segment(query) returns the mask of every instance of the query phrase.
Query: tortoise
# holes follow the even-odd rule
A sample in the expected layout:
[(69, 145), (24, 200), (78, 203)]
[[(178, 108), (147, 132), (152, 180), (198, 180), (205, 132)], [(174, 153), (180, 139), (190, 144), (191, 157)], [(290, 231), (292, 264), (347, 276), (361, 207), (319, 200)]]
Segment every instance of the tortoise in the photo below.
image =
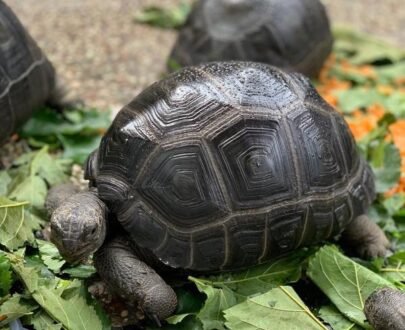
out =
[(393, 330), (398, 330), (405, 329), (405, 293), (404, 291), (388, 287), (384, 287), (376, 290), (366, 299), (363, 310), (369, 323), (372, 327), (372, 329), (379, 330), (384, 330), (388, 329)]
[(65, 92), (60, 81), (56, 77), (55, 71), (53, 66), (21, 23), (13, 12), (4, 2), (0, 0), (0, 115), (2, 120), (0, 132), (0, 143), (4, 142), (14, 131), (30, 117), (35, 109), (46, 103), (57, 108), (61, 108), (69, 104), (68, 99), (64, 100)]
[(94, 260), (97, 271), (110, 287), (123, 298), (138, 300), (146, 314), (162, 320), (172, 313), (176, 305), (176, 295), (159, 274), (176, 270), (188, 273), (210, 273), (236, 270), (263, 263), (301, 247), (342, 235), (362, 257), (384, 256), (389, 244), (382, 230), (365, 215), (375, 196), (372, 170), (358, 152), (352, 135), (342, 116), (323, 100), (306, 77), (298, 73), (287, 73), (269, 65), (251, 62), (213, 62), (182, 69), (147, 88), (120, 111), (102, 139), (99, 148), (90, 155), (86, 167), (86, 178), (90, 180), (91, 190), (72, 195), (61, 204), (52, 201), (54, 210), (51, 217), (51, 238), (64, 258), (71, 262), (79, 261), (95, 251)]
[(296, 71), (309, 76), (317, 76), (325, 60), (331, 52), (333, 41), (328, 18), (324, 7), (319, 0), (201, 0), (196, 3), (179, 35), (171, 53), (168, 67), (188, 66), (213, 61), (224, 61), (231, 60), (252, 61), (266, 63), (280, 67), (285, 70)]

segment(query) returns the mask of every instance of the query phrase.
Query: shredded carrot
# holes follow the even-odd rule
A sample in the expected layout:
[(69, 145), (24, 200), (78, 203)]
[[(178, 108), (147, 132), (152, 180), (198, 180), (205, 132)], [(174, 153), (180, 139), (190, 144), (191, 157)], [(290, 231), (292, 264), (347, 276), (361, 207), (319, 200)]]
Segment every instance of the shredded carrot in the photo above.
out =
[(383, 116), (385, 112), (383, 107), (378, 104), (373, 104), (367, 108), (365, 112), (359, 111), (361, 110), (356, 110), (353, 112), (351, 117), (347, 117), (346, 120), (356, 140), (359, 140), (372, 131), (376, 127), (378, 122)]
[(393, 195), (397, 193), (405, 193), (405, 119), (398, 120), (389, 127), (389, 131), (394, 143), (398, 148), (400, 152), (401, 158), (401, 176), (399, 181), (397, 185), (385, 194), (387, 198), (388, 197)]
[(363, 65), (357, 66), (353, 65), (349, 62), (346, 60), (344, 60), (340, 62), (340, 66), (342, 70), (348, 73), (352, 73), (356, 74), (361, 75), (368, 78), (374, 79), (377, 77), (376, 73), (374, 69), (371, 65)]
[(377, 86), (377, 88), (378, 92), (384, 95), (390, 95), (394, 92), (394, 88), (392, 86), (386, 85), (381, 85)]
[[(338, 68), (344, 72), (358, 74), (375, 81), (377, 77), (376, 70), (370, 65), (364, 65), (356, 66), (345, 60), (338, 61), (332, 53), (326, 62), (319, 76), (319, 80), (318, 91), (325, 100), (339, 111), (339, 101), (336, 95), (336, 91), (346, 90), (352, 87), (351, 81), (340, 80), (331, 74), (331, 69)], [(358, 109), (345, 117), (356, 140), (359, 140), (376, 128), (379, 120), (383, 117), (387, 110), (381, 104), (374, 104), (362, 111)], [(390, 196), (399, 192), (405, 192), (405, 119), (398, 120), (389, 127), (387, 134), (386, 139), (393, 142), (397, 146), (400, 151), (401, 157), (401, 177), (398, 183), (395, 187), (384, 195)], [(400, 77), (395, 80), (393, 86), (387, 85), (377, 85), (378, 92), (384, 95), (390, 95), (395, 92), (405, 93), (405, 77)]]
[(338, 105), (338, 100), (336, 96), (335, 92), (341, 90), (346, 90), (350, 88), (351, 87), (351, 83), (347, 81), (341, 81), (334, 77), (330, 77), (332, 78), (325, 79), (322, 84), (323, 85), (318, 86), (318, 91), (323, 98), (330, 104), (335, 107)]

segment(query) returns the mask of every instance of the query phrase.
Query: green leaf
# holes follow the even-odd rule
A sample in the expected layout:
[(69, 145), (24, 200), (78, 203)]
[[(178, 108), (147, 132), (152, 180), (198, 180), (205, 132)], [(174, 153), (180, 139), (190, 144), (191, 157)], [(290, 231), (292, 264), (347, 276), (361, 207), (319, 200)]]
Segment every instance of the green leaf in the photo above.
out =
[(381, 276), (390, 281), (394, 283), (398, 288), (405, 289), (405, 250), (400, 250), (388, 258), (388, 264), (386, 264), (382, 267), (380, 267), (379, 272)]
[(222, 288), (215, 288), (194, 277), (189, 277), (190, 280), (195, 283), (199, 291), (205, 294), (207, 298), (203, 307), (196, 315), (201, 322), (204, 330), (216, 329), (220, 330), (225, 329), (224, 325), (223, 310), (224, 310), (238, 303), (235, 294), (231, 290), (226, 287)]
[(35, 292), (33, 294), (33, 298), (55, 319), (62, 323), (65, 328), (74, 330), (85, 329), (102, 329), (102, 324), (93, 307), (87, 304), (85, 295), (78, 293), (69, 297), (69, 299), (63, 299), (56, 290), (51, 290), (44, 288), (40, 288)]
[(311, 312), (291, 287), (282, 286), (278, 288), (275, 288), (264, 294), (249, 298), (244, 302), (230, 308), (225, 311), (226, 325), (230, 330), (277, 329), (287, 329), (291, 330), (312, 329), (319, 329), (328, 330)]
[(32, 315), (29, 325), (33, 325), (33, 326), (35, 330), (60, 330), (63, 326), (60, 324), (55, 323), (55, 322), (47, 313), (42, 310)]
[(68, 177), (67, 173), (70, 172), (71, 161), (58, 159), (51, 156), (48, 152), (48, 147), (46, 146), (39, 151), (26, 154), (18, 159), (14, 163), (15, 167), (9, 170), (8, 174), (11, 179), (7, 187), (8, 193), (8, 197), (20, 201), (26, 201), (36, 208), (43, 208), (48, 189), (47, 184), (51, 186), (57, 184), (67, 181)]
[(61, 323), (63, 327), (69, 330), (102, 329), (104, 325), (98, 316), (93, 306), (87, 303), (86, 290), (81, 282), (77, 281), (57, 281), (58, 286), (53, 287), (49, 285), (48, 286), (41, 284), (41, 280), (40, 275), (36, 269), (32, 267), (26, 267), (21, 259), (14, 257), (11, 261), (14, 270), (19, 276), (26, 286), (32, 296), (43, 309), (54, 319)]
[(147, 24), (158, 27), (163, 28), (178, 28), (183, 26), (192, 7), (187, 2), (181, 2), (178, 6), (169, 8), (163, 8), (155, 6), (146, 7), (140, 12), (135, 16), (135, 21), (141, 23)]
[(9, 261), (4, 254), (1, 253), (1, 250), (0, 252), (0, 297), (2, 297), (8, 294), (11, 287), (12, 282), (12, 278), (11, 267)]
[(57, 248), (54, 244), (50, 242), (37, 239), (36, 241), (38, 246), (41, 258), (46, 266), (51, 270), (56, 273), (58, 273), (63, 265), (65, 264), (65, 260), (61, 257)]
[(8, 190), (8, 186), (11, 181), (11, 178), (7, 171), (3, 170), (4, 171), (0, 171), (0, 196), (5, 195), (7, 195)]
[[(315, 250), (309, 249), (302, 249), (286, 257), (271, 261), (248, 269), (240, 272), (226, 273), (216, 276), (212, 276), (208, 278), (198, 278), (190, 277), (190, 280), (195, 283), (200, 292), (204, 293), (207, 297), (204, 305), (200, 311), (196, 315), (202, 322), (204, 329), (223, 329), (223, 318), (222, 311), (226, 308), (230, 307), (245, 300), (250, 296), (266, 292), (269, 290), (282, 284), (294, 282), (300, 278), (303, 265), (307, 258)], [(171, 320), (173, 322), (181, 320), (186, 315), (178, 315), (178, 317)], [(185, 314), (185, 312), (178, 312)]]
[(95, 266), (82, 264), (81, 265), (74, 267), (65, 269), (61, 272), (64, 274), (68, 274), (73, 277), (76, 278), (88, 278), (95, 274), (96, 273), (96, 269), (93, 267)]
[(405, 193), (398, 193), (386, 199), (382, 202), (389, 215), (394, 215), (399, 212), (401, 208), (405, 205)]
[(401, 78), (405, 76), (405, 61), (401, 61), (390, 65), (375, 67), (375, 71), (378, 77), (378, 80), (379, 84), (392, 84), (396, 79)]
[(51, 156), (48, 152), (48, 148), (45, 147), (38, 151), (35, 155), (31, 163), (30, 170), (30, 175), (37, 175), (47, 182), (51, 186), (64, 183), (68, 180), (68, 174), (70, 170), (71, 165), (71, 161), (67, 160), (62, 160)]
[(168, 330), (203, 330), (203, 327), (200, 321), (193, 315), (186, 315), (186, 316), (182, 318), (182, 320), (174, 324), (164, 324), (163, 327), (151, 326), (146, 326), (146, 330), (163, 330), (161, 329)]
[(177, 301), (178, 301), (176, 310), (176, 314), (180, 314), (184, 315), (185, 314), (194, 313), (199, 311), (203, 305), (205, 300), (205, 295), (194, 291), (186, 290), (183, 286), (175, 290), (177, 297)]
[(372, 88), (357, 87), (346, 90), (342, 90), (335, 93), (338, 99), (339, 108), (345, 113), (350, 113), (357, 109), (363, 109), (377, 103), (382, 104), (385, 97), (379, 93), (376, 89)]
[(34, 175), (36, 176), (29, 176), (20, 183), (10, 192), (9, 197), (18, 201), (26, 201), (33, 206), (39, 208), (43, 207), (46, 198), (47, 192), (47, 187), (45, 181), (41, 177)]
[(391, 62), (396, 62), (405, 58), (405, 52), (401, 49), (392, 46), (379, 40), (373, 39), (368, 36), (354, 31), (350, 29), (339, 27), (334, 27), (333, 32), (335, 37), (334, 50), (338, 57), (347, 59), (354, 64), (368, 64), (383, 60), (387, 60)]
[(76, 163), (80, 164), (84, 164), (88, 156), (93, 150), (97, 149), (99, 145), (101, 140), (101, 136), (97, 135), (89, 136), (79, 136), (59, 135), (59, 138), (63, 146), (64, 150), (63, 157), (68, 159), (72, 159)]
[(13, 250), (24, 245), (26, 242), (33, 243), (35, 239), (33, 231), (39, 229), (42, 220), (31, 213), (25, 211), (25, 206), (29, 204), (26, 202), (18, 202), (12, 201), (4, 197), (0, 197), (0, 241), (2, 245), (6, 246), (9, 250)]
[(363, 329), (357, 325), (353, 322), (348, 319), (337, 310), (333, 305), (328, 305), (330, 306), (323, 306), (319, 311), (319, 317), (330, 325), (332, 326), (333, 330), (358, 330)]
[(111, 122), (109, 113), (93, 110), (77, 110), (65, 111), (63, 114), (49, 109), (43, 109), (34, 113), (34, 114), (21, 129), (21, 135), (24, 137), (57, 136), (61, 134), (66, 135), (75, 135), (79, 134), (86, 135), (90, 135), (94, 134), (98, 135), (108, 127)]
[(32, 311), (36, 309), (37, 305), (27, 300), (23, 299), (20, 294), (15, 294), (4, 302), (0, 304), (0, 327), (12, 321), (24, 316), (32, 314)]
[(301, 276), (303, 266), (306, 260), (314, 251), (313, 249), (302, 249), (285, 257), (270, 261), (260, 265), (251, 267), (244, 271), (229, 273), (225, 273), (218, 276), (212, 276), (208, 278), (198, 278), (199, 281), (214, 287), (225, 288), (232, 290), (237, 296), (238, 302), (243, 301), (247, 297), (254, 294), (263, 293), (277, 286), (298, 281)]
[(169, 70), (173, 72), (181, 69), (182, 67), (182, 65), (175, 60), (176, 59), (170, 58), (167, 61), (167, 66), (169, 69)]
[(401, 158), (400, 153), (398, 149), (394, 144), (390, 143), (380, 143), (380, 145), (373, 149), (372, 149), (375, 153), (371, 155), (371, 166), (373, 170), (375, 177), (376, 192), (386, 192), (397, 184), (401, 174)]
[(311, 279), (325, 294), (333, 303), (347, 318), (364, 327), (368, 328), (363, 310), (365, 300), (375, 289), (383, 287), (394, 287), (391, 283), (375, 273), (364, 267), (356, 263), (339, 252), (335, 246), (325, 246), (318, 251), (310, 260), (307, 274)]

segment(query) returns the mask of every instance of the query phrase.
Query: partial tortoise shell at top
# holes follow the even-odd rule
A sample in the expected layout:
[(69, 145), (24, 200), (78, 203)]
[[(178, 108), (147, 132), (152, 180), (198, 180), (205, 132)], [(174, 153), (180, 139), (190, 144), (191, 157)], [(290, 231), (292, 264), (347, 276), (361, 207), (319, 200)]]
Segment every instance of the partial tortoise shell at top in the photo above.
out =
[(185, 24), (181, 29), (177, 40), (170, 55), (169, 68), (173, 62), (182, 66), (187, 66), (214, 61), (225, 61), (229, 60), (252, 61), (270, 64), (291, 71), (296, 71), (309, 76), (317, 76), (332, 48), (333, 40), (327, 15), (323, 4), (318, 0), (201, 0), (196, 2)]
[(351, 133), (342, 116), (323, 100), (303, 75), (285, 73), (269, 65), (247, 62), (209, 63), (184, 69), (150, 86), (120, 111), (102, 141), (99, 149), (88, 165), (87, 176), (94, 179), (101, 199), (106, 202), (135, 243), (140, 247), (147, 250), (168, 266), (197, 271), (233, 270), (260, 263), (303, 246), (315, 243), (338, 234), (356, 217), (364, 213), (374, 198), (374, 184), (371, 170), (358, 153)]
[(33, 111), (42, 105), (51, 97), (56, 85), (55, 72), (52, 65), (12, 11), (4, 2), (0, 0), (0, 117), (1, 121), (0, 126), (0, 145), (20, 126), (32, 115)]

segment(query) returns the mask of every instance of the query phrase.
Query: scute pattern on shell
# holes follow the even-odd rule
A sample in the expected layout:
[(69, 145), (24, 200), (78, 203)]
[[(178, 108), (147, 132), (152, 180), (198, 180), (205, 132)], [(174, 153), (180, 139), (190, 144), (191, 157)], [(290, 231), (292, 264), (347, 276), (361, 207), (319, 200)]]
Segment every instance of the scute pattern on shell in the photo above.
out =
[(306, 78), (298, 74), (288, 74), (268, 65), (248, 62), (231, 62), (227, 63), (213, 63), (187, 68), (152, 85), (121, 110), (103, 139), (98, 152), (96, 182), (100, 197), (117, 213), (118, 219), (134, 241), (142, 248), (146, 248), (169, 266), (201, 271), (235, 269), (259, 263), (304, 245), (312, 244), (338, 234), (357, 216), (364, 213), (374, 198), (374, 185), (371, 171), (365, 161), (358, 155), (352, 135), (342, 117), (322, 100)]
[(1, 120), (0, 139), (0, 143), (4, 141), (8, 136), (14, 132), (16, 128), (29, 118), (35, 108), (43, 104), (54, 88), (55, 82), (55, 73), (53, 67), (11, 10), (3, 1), (0, 1), (0, 114)]
[(230, 60), (253, 61), (271, 64), (292, 71), (296, 71), (311, 76), (318, 74), (324, 61), (331, 51), (333, 40), (329, 25), (328, 18), (322, 3), (318, 0), (198, 0), (179, 35), (170, 57), (179, 64), (183, 66), (189, 66), (212, 61), (225, 61)]

